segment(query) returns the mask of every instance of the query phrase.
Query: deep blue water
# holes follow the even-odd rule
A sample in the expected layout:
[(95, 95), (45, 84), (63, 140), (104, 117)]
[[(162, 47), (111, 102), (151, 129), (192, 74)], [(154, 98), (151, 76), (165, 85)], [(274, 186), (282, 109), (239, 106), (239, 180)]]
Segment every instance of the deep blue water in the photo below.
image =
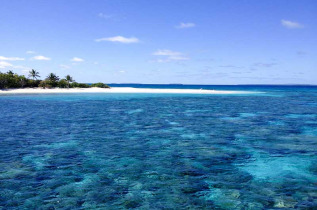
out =
[[(232, 95), (185, 95), (163, 94), (82, 94), (15, 95), (0, 96), (0, 209), (121, 209), (128, 208), (151, 209), (273, 209), (284, 208), (317, 209), (317, 87), (280, 86), (268, 87), (257, 86), (251, 87), (236, 86), (231, 88), (239, 90), (253, 90), (266, 92), (262, 94)], [(231, 89), (216, 86), (211, 89)], [(209, 89), (204, 86), (196, 88)]]

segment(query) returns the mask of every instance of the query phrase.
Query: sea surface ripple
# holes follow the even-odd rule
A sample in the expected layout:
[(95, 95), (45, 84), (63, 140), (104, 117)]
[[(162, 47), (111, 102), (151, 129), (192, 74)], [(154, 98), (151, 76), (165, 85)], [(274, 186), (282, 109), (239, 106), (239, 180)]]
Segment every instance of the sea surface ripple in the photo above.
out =
[(310, 209), (317, 208), (317, 88), (260, 88), (256, 90), (268, 93), (257, 95), (184, 95), (162, 94), (93, 94), (9, 95), (0, 97), (0, 208), (9, 209), (126, 209), (134, 208), (143, 209), (262, 209), (287, 208)]

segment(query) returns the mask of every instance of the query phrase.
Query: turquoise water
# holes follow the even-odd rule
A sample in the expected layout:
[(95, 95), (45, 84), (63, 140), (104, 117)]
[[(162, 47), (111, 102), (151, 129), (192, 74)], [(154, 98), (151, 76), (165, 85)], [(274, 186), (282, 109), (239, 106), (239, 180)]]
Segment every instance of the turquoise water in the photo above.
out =
[(127, 209), (131, 208), (144, 209), (273, 209), (284, 208), (317, 209), (317, 87), (275, 87), (269, 88), (258, 87), (253, 90), (267, 92), (263, 94), (235, 95), (184, 95), (162, 94), (108, 94), (20, 95), (0, 96), (0, 208), (9, 209)]

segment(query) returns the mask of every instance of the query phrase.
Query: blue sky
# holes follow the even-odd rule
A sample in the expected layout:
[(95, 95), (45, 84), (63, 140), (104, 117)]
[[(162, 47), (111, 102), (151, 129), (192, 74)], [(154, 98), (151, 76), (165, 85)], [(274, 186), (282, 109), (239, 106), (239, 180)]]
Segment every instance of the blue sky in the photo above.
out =
[(147, 83), (224, 84), (317, 84), (317, 0), (268, 0), (264, 1), (244, 0), (99, 0), (56, 0), (52, 1), (36, 0), (0, 0), (0, 71), (4, 72), (10, 69), (19, 74), (26, 74), (32, 68), (37, 70), (44, 79), (51, 71), (62, 77), (70, 73), (77, 82), (134, 83)]

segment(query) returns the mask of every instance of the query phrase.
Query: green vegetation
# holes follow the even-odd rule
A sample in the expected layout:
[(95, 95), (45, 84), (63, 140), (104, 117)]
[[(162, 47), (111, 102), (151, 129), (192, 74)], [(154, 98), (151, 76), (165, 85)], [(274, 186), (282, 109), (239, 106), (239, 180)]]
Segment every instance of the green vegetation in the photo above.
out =
[(73, 82), (70, 87), (73, 88), (88, 88), (92, 86), (84, 83), (81, 83)]
[(8, 71), (7, 73), (1, 73), (0, 71), (0, 89), (7, 88), (23, 88), (29, 85), (30, 85), (28, 80), (25, 76), (21, 75), (14, 74), (12, 71)]
[(0, 89), (11, 88), (20, 88), (31, 87), (54, 88), (56, 87), (61, 88), (89, 88), (93, 87), (106, 88), (110, 88), (109, 86), (103, 83), (95, 83), (90, 85), (83, 83), (78, 83), (69, 75), (66, 76), (65, 79), (60, 79), (56, 74), (52, 73), (51, 73), (43, 80), (38, 80), (38, 78), (40, 78), (39, 72), (35, 71), (37, 70), (32, 69), (29, 73), (29, 78), (27, 78), (23, 75), (19, 75), (15, 73), (11, 70), (5, 73), (0, 72)]
[(71, 87), (70, 86), (70, 83), (73, 82), (75, 82), (75, 80), (73, 80), (73, 78), (69, 75), (68, 74), (65, 78), (67, 83), (67, 88)]
[(95, 83), (90, 86), (94, 87), (105, 88), (110, 88), (107, 84), (101, 83)]

